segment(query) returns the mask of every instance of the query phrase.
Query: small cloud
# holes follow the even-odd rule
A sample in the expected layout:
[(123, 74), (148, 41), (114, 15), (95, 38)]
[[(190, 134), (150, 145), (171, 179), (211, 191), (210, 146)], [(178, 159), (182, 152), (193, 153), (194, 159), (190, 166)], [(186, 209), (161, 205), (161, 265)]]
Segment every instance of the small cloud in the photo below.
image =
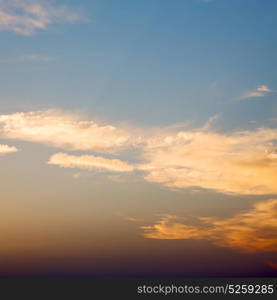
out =
[(20, 150), (15, 147), (6, 145), (0, 144), (0, 155), (4, 155), (17, 152)]
[(57, 153), (49, 158), (48, 164), (53, 165), (57, 165), (64, 168), (76, 168), (88, 170), (103, 170), (113, 172), (132, 172), (135, 168), (131, 165), (118, 159), (107, 159), (102, 157), (90, 155), (80, 155), (82, 156), (69, 155), (65, 153)]
[(260, 85), (262, 86), (257, 87), (257, 91), (262, 92), (271, 92), (272, 90), (265, 85)]
[[(66, 168), (71, 168), (126, 173), (136, 171), (133, 176), (142, 175), (146, 181), (159, 183), (172, 189), (207, 189), (226, 194), (249, 195), (277, 194), (277, 181), (277, 129), (271, 128), (260, 128), (249, 131), (238, 131), (224, 134), (215, 132), (211, 129), (211, 124), (216, 120), (217, 116), (210, 118), (203, 128), (190, 130), (158, 129), (154, 131), (148, 130), (146, 136), (142, 135), (137, 136), (138, 130), (124, 130), (111, 125), (105, 125), (89, 120), (84, 120), (70, 114), (55, 110), (22, 112), (0, 115), (0, 134), (2, 138), (40, 143), (70, 151), (91, 151), (101, 153), (101, 156), (87, 155), (76, 156), (63, 153), (56, 153), (49, 159), (49, 163)], [(103, 153), (116, 154), (131, 150), (134, 155), (133, 163), (128, 163), (118, 159), (110, 159), (102, 157)], [(113, 180), (121, 180), (117, 177), (109, 177)]]
[(213, 124), (219, 119), (219, 115), (217, 114), (209, 118), (207, 122), (206, 122), (202, 128), (203, 132), (204, 131), (210, 130)]
[(227, 194), (256, 195), (273, 194), (277, 194), (277, 150), (276, 146), (277, 138), (277, 129), (262, 128), (252, 131), (244, 131), (227, 134), (223, 134), (202, 130), (182, 131), (166, 136), (157, 137), (149, 140), (142, 155), (145, 161), (138, 168), (145, 172), (145, 180), (162, 184), (168, 187), (181, 189), (192, 188), (197, 188), (208, 189)]
[(45, 30), (49, 25), (59, 23), (74, 23), (83, 21), (87, 21), (87, 20), (78, 9), (71, 9), (65, 6), (59, 5), (55, 5), (54, 1), (40, 0), (0, 0), (0, 30), (14, 32), (21, 35), (30, 36), (34, 34), (38, 31)]
[(241, 100), (251, 98), (263, 97), (267, 96), (268, 93), (275, 92), (265, 85), (261, 85), (257, 87), (256, 90), (252, 91), (249, 91), (244, 93), (239, 97), (234, 100)]

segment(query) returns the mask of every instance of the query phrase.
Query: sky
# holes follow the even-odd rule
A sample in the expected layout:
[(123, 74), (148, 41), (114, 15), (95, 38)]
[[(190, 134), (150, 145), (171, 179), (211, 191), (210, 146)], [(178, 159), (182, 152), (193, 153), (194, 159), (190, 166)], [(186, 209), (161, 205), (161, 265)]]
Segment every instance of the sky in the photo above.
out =
[(0, 0), (0, 228), (0, 276), (32, 275), (41, 276), (209, 276), (277, 276), (277, 87), (276, 74), (277, 32), (277, 3), (273, 0), (175, 0), (130, 1), (100, 0)]

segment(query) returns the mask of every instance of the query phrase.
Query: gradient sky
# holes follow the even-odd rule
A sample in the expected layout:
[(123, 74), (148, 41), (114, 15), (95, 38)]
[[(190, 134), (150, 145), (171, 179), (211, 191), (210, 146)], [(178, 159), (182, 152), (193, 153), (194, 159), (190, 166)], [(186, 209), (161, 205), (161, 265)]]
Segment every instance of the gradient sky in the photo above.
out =
[(0, 275), (36, 274), (45, 275), (182, 276), (277, 276), (277, 83), (276, 79), (277, 27), (277, 2), (273, 0), (175, 0), (130, 1), (92, 0), (0, 0), (0, 188), (1, 192), (0, 213)]

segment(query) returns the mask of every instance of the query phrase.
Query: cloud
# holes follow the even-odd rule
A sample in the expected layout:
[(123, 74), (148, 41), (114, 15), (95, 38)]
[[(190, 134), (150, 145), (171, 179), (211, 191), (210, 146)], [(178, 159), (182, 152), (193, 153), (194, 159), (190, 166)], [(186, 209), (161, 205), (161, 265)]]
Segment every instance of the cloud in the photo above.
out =
[(220, 219), (213, 217), (197, 217), (198, 225), (189, 225), (182, 221), (177, 216), (165, 216), (154, 225), (146, 226), (142, 226), (143, 234), (145, 238), (156, 239), (180, 239), (203, 240), (207, 240), (219, 246), (232, 248), (239, 251), (248, 253), (263, 252), (273, 252), (277, 251), (277, 199), (273, 199), (255, 204), (251, 210), (240, 213), (230, 218)]
[(219, 119), (219, 115), (217, 115), (219, 114), (215, 115), (209, 118), (207, 122), (206, 122), (202, 128), (203, 131), (206, 131), (211, 129), (213, 124)]
[(44, 62), (42, 63), (50, 62), (55, 60), (55, 58), (53, 57), (37, 54), (25, 54), (23, 55), (18, 55), (20, 56), (2, 58), (0, 59), (0, 63), (8, 63), (25, 62)]
[[(211, 118), (204, 127), (194, 130), (179, 131), (178, 128), (149, 130), (143, 135), (137, 135), (140, 130), (125, 130), (112, 126), (88, 120), (84, 120), (79, 117), (57, 110), (44, 110), (46, 111), (22, 112), (0, 116), (0, 134), (2, 138), (40, 143), (65, 150), (78, 151), (92, 151), (100, 153), (119, 153), (126, 150), (133, 150), (135, 163), (126, 166), (129, 172), (139, 170), (136, 175), (143, 174), (145, 180), (158, 183), (171, 188), (178, 188), (182, 189), (193, 188), (207, 189), (226, 194), (253, 195), (277, 194), (277, 129), (261, 128), (250, 131), (239, 131), (224, 134), (213, 132), (211, 128), (211, 123), (216, 117)], [(87, 169), (96, 162), (95, 156), (70, 156), (70, 162), (67, 166)], [(64, 161), (69, 162), (68, 154), (60, 154), (58, 164), (65, 167)], [(105, 166), (110, 166), (112, 160), (98, 157)]]
[(265, 85), (262, 85), (257, 87), (257, 91), (261, 92), (265, 92), (265, 93), (273, 91)]
[(143, 222), (144, 220), (145, 219), (134, 217), (129, 216), (122, 214), (124, 213), (118, 212), (114, 212), (114, 216), (115, 216), (121, 219), (131, 222)]
[(113, 172), (130, 172), (134, 170), (133, 166), (129, 164), (118, 159), (108, 159), (101, 157), (90, 155), (80, 155), (82, 156), (69, 155), (65, 153), (57, 153), (49, 158), (48, 164), (53, 165), (57, 165), (64, 168), (76, 168), (90, 170), (103, 170)]
[(26, 55), (22, 55), (17, 58), (21, 61), (38, 62), (49, 62), (54, 60), (54, 58), (49, 56), (46, 56), (38, 54), (24, 54)]
[(260, 97), (264, 97), (265, 95), (265, 93), (261, 92), (253, 91), (249, 91), (251, 92), (247, 92), (241, 95), (241, 97), (239, 99), (241, 100), (249, 98)]
[(267, 263), (272, 269), (276, 269), (277, 271), (277, 261), (267, 261)]
[(256, 90), (252, 91), (249, 91), (242, 94), (239, 98), (235, 99), (236, 100), (242, 100), (250, 98), (260, 97), (264, 97), (267, 96), (268, 93), (275, 92), (270, 89), (270, 88), (265, 85), (261, 85), (257, 87)]
[(174, 188), (185, 188), (196, 187), (214, 190), (218, 192), (229, 194), (250, 194), (254, 195), (273, 194), (277, 194), (277, 129), (272, 129), (262, 128), (254, 131), (247, 131), (237, 132), (230, 134), (222, 134), (210, 132), (204, 132), (200, 130), (190, 131), (181, 131), (175, 134), (154, 138), (148, 142), (148, 146), (144, 150), (143, 157), (146, 162), (139, 167), (146, 172), (145, 178), (147, 181), (160, 183), (166, 186)]
[(6, 145), (0, 144), (0, 156), (3, 155), (4, 155), (17, 152), (20, 150), (15, 147)]
[(214, 0), (200, 0), (201, 2), (206, 3), (210, 3), (216, 1)]
[(9, 31), (14, 32), (21, 35), (29, 36), (34, 34), (39, 30), (45, 30), (50, 24), (61, 23), (73, 23), (78, 22), (86, 20), (78, 10), (74, 9), (70, 9), (65, 6), (57, 5), (54, 4), (53, 1), (39, 0), (0, 0), (0, 30), (5, 31)]
[(45, 110), (47, 111), (23, 112), (5, 115), (0, 115), (0, 135), (6, 138), (40, 143), (68, 150), (87, 150), (105, 152), (114, 152), (129, 145), (130, 141), (128, 133), (113, 126), (109, 125), (101, 125), (93, 121), (85, 121), (75, 116), (56, 110)]

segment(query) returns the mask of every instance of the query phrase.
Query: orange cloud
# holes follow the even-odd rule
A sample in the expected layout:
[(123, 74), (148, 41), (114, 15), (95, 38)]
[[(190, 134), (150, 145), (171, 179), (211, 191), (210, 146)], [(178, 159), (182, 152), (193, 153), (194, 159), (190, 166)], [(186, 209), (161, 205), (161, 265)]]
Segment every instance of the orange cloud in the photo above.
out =
[(253, 253), (256, 252), (273, 252), (277, 251), (277, 199), (274, 199), (255, 204), (251, 210), (238, 214), (230, 218), (224, 219), (220, 219), (213, 217), (197, 217), (199, 225), (189, 225), (181, 222), (179, 218), (175, 216), (165, 216), (160, 221), (153, 225), (149, 226), (142, 226), (143, 234), (145, 238), (156, 239), (181, 239), (204, 240), (208, 240), (215, 244), (224, 247), (228, 247), (243, 252)]
[(69, 155), (65, 153), (57, 153), (49, 158), (48, 164), (55, 165), (65, 168), (75, 168), (91, 170), (104, 170), (114, 172), (130, 172), (134, 170), (133, 166), (127, 163), (117, 159), (108, 159), (91, 155), (83, 155), (79, 156)]
[(230, 194), (251, 194), (255, 195), (272, 194), (277, 194), (277, 148), (276, 144), (277, 138), (277, 129), (259, 129), (255, 131), (236, 132), (228, 135), (202, 131), (182, 131), (175, 134), (158, 138), (150, 139), (147, 146), (144, 151), (143, 157), (147, 162), (139, 167), (146, 171), (145, 179), (149, 181), (161, 183), (168, 187), (181, 188), (197, 187), (215, 190), (219, 192)]

